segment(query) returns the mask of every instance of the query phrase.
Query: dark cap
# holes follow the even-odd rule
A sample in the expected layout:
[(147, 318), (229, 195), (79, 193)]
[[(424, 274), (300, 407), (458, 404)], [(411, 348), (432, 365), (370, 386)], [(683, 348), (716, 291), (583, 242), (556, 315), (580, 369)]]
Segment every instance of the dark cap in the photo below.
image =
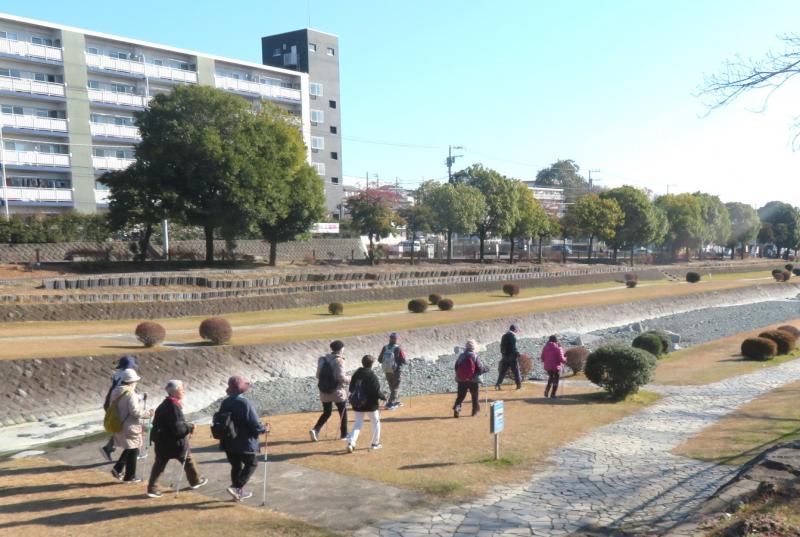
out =
[(509, 331), (514, 332), (519, 332), (519, 329), (516, 324), (511, 324), (509, 328)]
[(344, 343), (340, 340), (334, 340), (334, 341), (330, 343), (330, 348), (333, 352), (337, 352), (341, 350), (344, 346)]

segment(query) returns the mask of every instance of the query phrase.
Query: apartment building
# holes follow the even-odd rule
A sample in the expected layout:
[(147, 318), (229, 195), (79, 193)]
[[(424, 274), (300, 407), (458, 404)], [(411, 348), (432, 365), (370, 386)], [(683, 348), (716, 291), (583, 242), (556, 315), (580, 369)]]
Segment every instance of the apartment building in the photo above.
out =
[(534, 180), (521, 181), (532, 191), (534, 198), (538, 200), (543, 207), (548, 213), (558, 217), (563, 217), (566, 212), (566, 200), (563, 188), (542, 187), (537, 185)]
[(309, 78), (305, 72), (230, 59), (177, 48), (8, 15), (0, 14), (0, 136), (3, 187), (0, 197), (11, 213), (77, 211), (91, 213), (107, 206), (107, 189), (98, 179), (105, 171), (123, 169), (133, 162), (133, 147), (140, 138), (132, 114), (144, 109), (153, 96), (170, 90), (177, 84), (201, 84), (219, 88), (258, 103), (264, 100), (275, 103), (297, 117), (307, 146), (314, 147), (311, 129)]
[(308, 74), (310, 101), (310, 140), (311, 162), (324, 181), (328, 212), (335, 217), (342, 214), (343, 186), (341, 127), (341, 111), (339, 61), (339, 42), (337, 36), (316, 30), (304, 29), (290, 32), (262, 37), (262, 59), (264, 64), (296, 71)]

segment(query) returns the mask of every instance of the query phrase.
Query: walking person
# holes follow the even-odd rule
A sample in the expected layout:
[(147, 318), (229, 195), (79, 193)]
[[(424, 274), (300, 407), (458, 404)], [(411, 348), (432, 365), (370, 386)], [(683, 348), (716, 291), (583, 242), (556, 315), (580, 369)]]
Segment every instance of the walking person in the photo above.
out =
[(519, 331), (518, 327), (513, 323), (502, 337), (500, 343), (501, 356), (498, 379), (495, 385), (496, 390), (500, 390), (503, 382), (510, 368), (511, 369), (518, 391), (522, 386), (522, 382), (518, 359), (520, 355), (517, 346), (517, 335)]
[[(109, 388), (103, 405), (104, 411), (108, 409), (111, 401), (111, 392), (120, 385), (123, 371), (127, 369), (138, 370), (138, 365), (135, 356), (125, 355), (119, 359), (116, 367), (111, 379), (111, 385)], [(107, 462), (112, 462), (112, 456), (115, 449), (113, 434), (104, 446), (100, 447), (100, 451)]]
[(330, 353), (319, 358), (316, 373), (320, 397), (323, 407), (323, 411), (315, 425), (309, 432), (312, 441), (317, 442), (320, 432), (332, 413), (334, 403), (340, 416), (340, 439), (344, 440), (348, 438), (347, 410), (346, 406), (348, 395), (347, 386), (351, 379), (345, 375), (343, 349), (345, 344), (338, 339), (330, 343)]
[(362, 359), (362, 366), (353, 375), (349, 383), (350, 401), (355, 413), (355, 422), (347, 448), (348, 452), (353, 453), (366, 416), (370, 419), (372, 431), (370, 449), (374, 450), (382, 448), (380, 441), (381, 425), (379, 411), (379, 400), (386, 400), (386, 396), (380, 391), (380, 383), (378, 377), (372, 369), (375, 359), (372, 355), (364, 355)]
[(242, 395), (250, 389), (250, 382), (241, 376), (233, 376), (228, 379), (227, 397), (222, 402), (217, 414), (228, 414), (231, 426), (235, 432), (234, 436), (221, 439), (220, 448), (225, 451), (227, 459), (231, 466), (231, 486), (227, 488), (228, 492), (237, 502), (252, 497), (253, 493), (244, 488), (247, 483), (257, 468), (257, 455), (259, 451), (259, 435), (267, 433), (267, 428), (262, 424), (252, 403)]
[(143, 443), (142, 438), (143, 429), (140, 420), (153, 415), (153, 410), (146, 411), (140, 394), (136, 392), (136, 386), (140, 378), (136, 371), (132, 369), (124, 369), (120, 375), (120, 383), (111, 393), (109, 406), (113, 406), (122, 425), (121, 431), (114, 433), (114, 441), (116, 446), (124, 449), (111, 471), (112, 476), (116, 479), (128, 483), (135, 483), (143, 481), (135, 475), (139, 450)]
[(390, 394), (385, 406), (385, 410), (393, 410), (403, 405), (399, 400), (399, 388), (406, 361), (406, 357), (405, 353), (398, 343), (399, 338), (398, 333), (394, 332), (389, 335), (389, 343), (383, 347), (378, 355), (378, 360), (381, 364), (390, 390)]
[(161, 404), (155, 409), (151, 437), (155, 447), (155, 460), (152, 467), (147, 488), (147, 497), (156, 498), (163, 496), (158, 487), (158, 480), (164, 471), (169, 460), (176, 459), (182, 464), (191, 489), (197, 489), (208, 483), (208, 479), (200, 476), (195, 462), (189, 450), (189, 439), (195, 429), (195, 425), (186, 421), (182, 408), (185, 390), (182, 380), (170, 380), (164, 388), (168, 395)]
[(479, 398), (479, 391), (480, 375), (484, 374), (487, 370), (486, 366), (483, 364), (475, 352), (476, 342), (470, 339), (466, 342), (464, 351), (460, 354), (455, 363), (455, 376), (457, 384), (457, 397), (453, 409), (454, 417), (459, 418), (461, 410), (461, 406), (466, 396), (467, 392), (471, 393), (472, 403), (472, 416), (474, 416), (480, 411)]
[(548, 375), (548, 380), (543, 397), (557, 398), (556, 393), (558, 389), (561, 369), (566, 362), (565, 354), (555, 335), (551, 335), (543, 349), (541, 354), (541, 358), (544, 368)]

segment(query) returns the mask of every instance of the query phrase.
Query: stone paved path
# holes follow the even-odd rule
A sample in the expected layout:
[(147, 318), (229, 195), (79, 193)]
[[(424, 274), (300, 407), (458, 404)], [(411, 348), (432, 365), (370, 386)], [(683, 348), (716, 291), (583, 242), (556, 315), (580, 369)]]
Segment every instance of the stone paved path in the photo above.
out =
[(601, 428), (566, 446), (550, 458), (551, 469), (533, 476), (531, 482), (516, 486), (496, 487), (487, 497), (471, 503), (415, 512), (396, 520), (361, 529), (354, 534), (358, 537), (407, 537), (423, 535), (450, 536), (549, 536), (568, 535), (587, 526), (620, 527), (645, 534), (662, 535), (680, 521), (736, 472), (736, 467), (718, 466), (670, 454), (670, 450), (740, 406), (761, 395), (792, 381), (800, 380), (800, 359), (771, 368), (704, 386), (680, 387), (648, 387), (663, 394), (663, 399), (646, 410)]

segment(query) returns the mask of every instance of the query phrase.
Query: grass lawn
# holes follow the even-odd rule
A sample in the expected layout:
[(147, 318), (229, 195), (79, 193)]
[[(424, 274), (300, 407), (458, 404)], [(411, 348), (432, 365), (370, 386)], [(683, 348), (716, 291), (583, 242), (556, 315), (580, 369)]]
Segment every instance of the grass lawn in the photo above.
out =
[(767, 448), (777, 443), (800, 439), (800, 408), (797, 403), (800, 398), (800, 381), (779, 388), (752, 401), (696, 435), (673, 451), (677, 454), (709, 462), (736, 465), (746, 462)]
[[(270, 417), (273, 432), (269, 452), (270, 460), (285, 461), (382, 482), (427, 493), (436, 498), (461, 499), (483, 494), (493, 485), (520, 482), (528, 479), (535, 469), (541, 468), (551, 450), (578, 438), (591, 429), (619, 419), (655, 401), (659, 396), (648, 392), (643, 392), (622, 403), (611, 403), (603, 393), (590, 389), (573, 389), (566, 380), (566, 395), (556, 400), (543, 399), (541, 385), (526, 383), (521, 391), (506, 388), (503, 392), (489, 391), (489, 401), (502, 398), (506, 403), (505, 430), (501, 436), (501, 461), (493, 461), (493, 439), (489, 431), (489, 410), (482, 399), (487, 392), (481, 392), (482, 414), (470, 418), (469, 404), (465, 404), (461, 419), (453, 418), (451, 409), (456, 394), (442, 394), (405, 399), (406, 405), (397, 411), (381, 411), (383, 450), (367, 451), (371, 436), (370, 426), (365, 424), (355, 454), (346, 453), (345, 443), (335, 438), (338, 425), (335, 414), (321, 434), (321, 442), (311, 443), (307, 434), (318, 415), (310, 413)], [(197, 434), (197, 439), (208, 438), (207, 434)]]
[[(236, 329), (231, 343), (238, 345), (290, 341), (301, 339), (340, 337), (458, 323), (548, 311), (662, 298), (699, 292), (729, 289), (754, 285), (760, 282), (734, 280), (728, 281), (703, 282), (693, 285), (668, 282), (645, 284), (630, 290), (618, 284), (608, 283), (526, 290), (521, 298), (506, 298), (497, 293), (475, 293), (452, 296), (457, 304), (453, 311), (443, 312), (433, 308), (424, 314), (412, 314), (405, 311), (407, 300), (345, 304), (345, 315), (335, 317), (328, 314), (324, 307), (242, 313), (226, 315)], [(156, 352), (166, 347), (146, 349), (129, 340), (94, 337), (90, 335), (131, 335), (138, 321), (100, 321), (93, 322), (0, 323), (0, 359), (118, 353), (127, 351)], [(180, 343), (198, 343), (196, 329), (201, 317), (157, 320), (167, 328), (167, 341)], [(76, 336), (87, 333), (81, 338), (51, 340), (46, 338), (56, 336)], [(2, 341), (3, 337), (24, 337), (33, 339)], [(461, 307), (469, 304), (484, 304), (479, 307)], [(271, 326), (275, 323), (293, 323), (297, 324)]]
[(0, 534), (33, 537), (87, 537), (130, 536), (215, 537), (219, 535), (289, 537), (321, 537), (335, 534), (276, 513), (229, 502), (221, 502), (187, 491), (178, 498), (168, 494), (156, 502), (142, 495), (141, 489), (110, 482), (105, 472), (62, 465), (40, 458), (28, 458), (0, 463)]
[(773, 366), (800, 357), (800, 350), (765, 362), (746, 360), (740, 354), (741, 343), (746, 337), (756, 336), (765, 330), (786, 324), (800, 325), (800, 318), (796, 320), (777, 324), (713, 341), (671, 353), (660, 359), (652, 382), (656, 384), (675, 385), (700, 385), (715, 382), (723, 379), (748, 373), (764, 368)]

